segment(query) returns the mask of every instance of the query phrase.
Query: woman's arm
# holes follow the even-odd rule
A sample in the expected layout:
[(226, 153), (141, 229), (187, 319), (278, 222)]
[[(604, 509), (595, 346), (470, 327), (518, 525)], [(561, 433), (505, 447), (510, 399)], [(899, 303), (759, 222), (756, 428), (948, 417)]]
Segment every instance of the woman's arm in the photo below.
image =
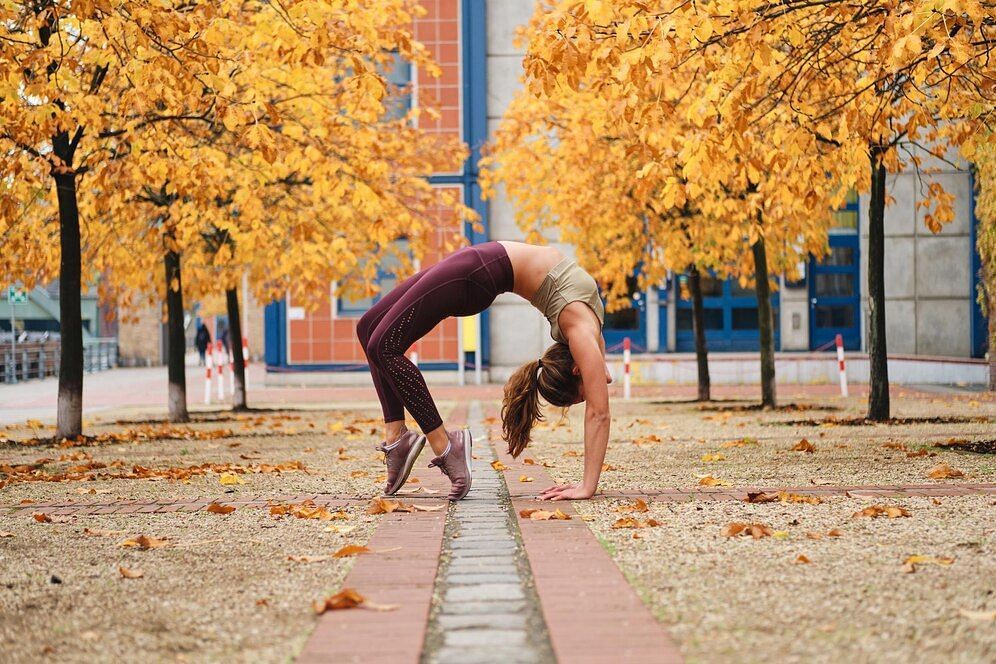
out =
[(571, 335), (570, 344), (571, 352), (579, 369), (583, 383), (585, 403), (584, 444), (584, 470), (582, 482), (576, 485), (563, 485), (549, 488), (540, 494), (541, 499), (561, 500), (570, 499), (588, 499), (596, 493), (608, 443), (610, 417), (606, 366), (598, 339), (601, 335), (596, 331), (589, 335)]

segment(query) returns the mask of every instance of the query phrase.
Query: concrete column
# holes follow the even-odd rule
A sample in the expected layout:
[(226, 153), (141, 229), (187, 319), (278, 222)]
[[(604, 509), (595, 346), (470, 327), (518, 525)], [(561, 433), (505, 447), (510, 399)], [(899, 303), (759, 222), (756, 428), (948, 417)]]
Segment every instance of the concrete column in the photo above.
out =
[(645, 293), (645, 307), (644, 314), (646, 317), (646, 347), (648, 352), (657, 352), (659, 349), (659, 324), (660, 320), (659, 301), (659, 292), (657, 286), (651, 286)]

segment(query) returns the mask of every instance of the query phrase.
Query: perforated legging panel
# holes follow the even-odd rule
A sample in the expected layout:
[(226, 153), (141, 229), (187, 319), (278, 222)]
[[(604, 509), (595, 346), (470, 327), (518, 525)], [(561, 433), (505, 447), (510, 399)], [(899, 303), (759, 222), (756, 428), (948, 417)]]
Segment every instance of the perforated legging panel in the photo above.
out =
[(405, 356), (406, 350), (448, 316), (471, 316), (486, 309), (499, 293), (511, 290), (513, 282), (512, 266), (503, 247), (495, 241), (459, 250), (442, 261), (409, 278), (383, 297), (360, 319), (357, 334), (366, 354), (386, 422), (402, 420), (406, 407), (424, 433), (438, 428), (442, 422), (420, 370)]

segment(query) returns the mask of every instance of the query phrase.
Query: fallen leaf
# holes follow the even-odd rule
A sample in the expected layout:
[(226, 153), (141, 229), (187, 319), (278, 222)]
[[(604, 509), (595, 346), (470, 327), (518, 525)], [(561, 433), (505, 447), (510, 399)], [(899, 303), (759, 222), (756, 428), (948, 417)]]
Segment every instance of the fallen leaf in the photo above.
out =
[(619, 506), (614, 510), (621, 513), (636, 512), (642, 513), (650, 510), (647, 504), (643, 499), (637, 498), (631, 503), (623, 504)]
[(814, 445), (804, 438), (792, 447), (791, 450), (794, 451), (809, 453), (814, 453), (816, 449)]
[(14, 537), (14, 533), (7, 531), (0, 531), (0, 538), (10, 538)]
[(916, 571), (918, 565), (928, 565), (949, 566), (953, 563), (955, 559), (951, 557), (936, 557), (920, 555), (911, 555), (904, 560), (903, 565), (904, 572), (908, 573), (912, 573)]
[(841, 537), (843, 534), (840, 530), (835, 528), (829, 531), (828, 530), (827, 536), (830, 537), (834, 538)]
[(256, 606), (268, 607), (269, 605), (268, 599), (264, 598), (260, 599), (259, 599), (255, 601)]
[(757, 440), (753, 438), (746, 437), (736, 440), (727, 442), (722, 444), (721, 447), (729, 449), (730, 448), (740, 447), (759, 444)]
[(706, 462), (717, 462), (726, 460), (725, 455), (719, 452), (714, 452), (702, 455), (701, 461)]
[(220, 475), (219, 480), (221, 484), (227, 486), (231, 485), (244, 484), (246, 480), (243, 480), (235, 474), (226, 472)]
[(519, 480), (520, 483), (526, 483), (533, 482), (534, 478), (524, 475), (520, 475)]
[(119, 572), (122, 577), (129, 579), (135, 579), (144, 577), (144, 572), (138, 569), (134, 570), (129, 569), (119, 565)]
[(797, 564), (808, 564), (812, 562), (808, 557), (803, 554), (799, 554), (797, 558), (793, 561)]
[(350, 478), (356, 478), (365, 477), (369, 475), (368, 471), (359, 470), (355, 470), (350, 473)]
[(772, 533), (772, 536), (776, 539), (782, 541), (789, 539), (790, 535), (788, 531), (781, 530), (777, 530)]
[(891, 519), (902, 517), (910, 517), (911, 515), (909, 511), (902, 507), (894, 506), (885, 506), (876, 504), (854, 513), (851, 518), (865, 517), (876, 518), (885, 516)]
[(48, 514), (44, 513), (35, 513), (31, 516), (33, 516), (34, 520), (40, 523), (52, 523), (52, 518)]
[(21, 505), (25, 505), (32, 504), (36, 502), (35, 500), (26, 498), (27, 499), (23, 499), (18, 503)]
[(821, 533), (813, 532), (807, 532), (805, 536), (809, 539), (816, 540), (820, 540), (824, 537)]
[(144, 550), (157, 548), (165, 546), (169, 543), (167, 538), (157, 538), (144, 535), (137, 536), (139, 537), (123, 541), (119, 546), (131, 548), (138, 548)]
[(525, 509), (520, 511), (520, 517), (536, 521), (549, 520), (570, 520), (572, 517), (564, 513), (559, 509), (552, 512), (547, 510), (537, 509)]
[(500, 472), (508, 469), (508, 467), (499, 460), (491, 461), (491, 465), (493, 469)]
[(775, 494), (770, 494), (763, 492), (748, 492), (744, 501), (750, 503), (764, 503), (777, 502), (779, 497)]
[(639, 529), (650, 527), (657, 527), (663, 524), (655, 519), (649, 519), (645, 521), (640, 521), (632, 517), (621, 517), (612, 524), (611, 528), (616, 529), (624, 529), (628, 528)]
[(934, 479), (947, 479), (964, 477), (964, 473), (944, 462), (941, 462), (928, 471), (927, 477)]
[(398, 510), (401, 504), (400, 502), (391, 500), (384, 498), (376, 498), (371, 501), (366, 513), (373, 515), (391, 513)]
[(762, 524), (754, 523), (750, 523), (732, 522), (722, 529), (722, 535), (726, 537), (745, 536), (751, 536), (754, 540), (773, 535), (772, 529)]
[(207, 511), (213, 513), (219, 514), (226, 515), (236, 510), (235, 506), (225, 505), (221, 505), (217, 503), (212, 503), (207, 507)]
[(412, 504), (405, 507), (411, 507), (410, 511), (429, 512), (433, 512), (440, 511), (446, 509), (447, 505), (446, 504), (436, 505), (430, 505)]
[(355, 545), (346, 545), (331, 555), (336, 558), (342, 558), (367, 553), (369, 553), (371, 550), (365, 546)]
[(698, 483), (703, 486), (730, 486), (729, 482), (715, 478), (710, 475), (708, 475), (701, 478)]
[(313, 603), (313, 608), (316, 614), (320, 615), (330, 610), (337, 610), (357, 608), (358, 607), (378, 611), (389, 611), (397, 609), (399, 605), (388, 605), (376, 604), (368, 601), (356, 591), (350, 588), (347, 588), (323, 601), (317, 601)]
[(582, 457), (584, 453), (574, 450), (566, 450), (561, 456), (568, 457)]

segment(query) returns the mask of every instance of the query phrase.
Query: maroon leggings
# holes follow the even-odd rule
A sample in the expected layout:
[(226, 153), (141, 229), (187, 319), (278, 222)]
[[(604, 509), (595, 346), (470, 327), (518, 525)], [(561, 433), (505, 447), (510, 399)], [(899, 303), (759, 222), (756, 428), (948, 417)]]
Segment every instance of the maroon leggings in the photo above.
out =
[(357, 334), (366, 354), (376, 391), (382, 406), (385, 422), (403, 420), (406, 407), (423, 432), (433, 431), (443, 423), (419, 369), (404, 355), (407, 349), (447, 317), (475, 315), (489, 307), (498, 294), (511, 291), (513, 287), (512, 265), (503, 246), (496, 241), (462, 248), (438, 263), (419, 272), (395, 287), (362, 316), (357, 327)]

